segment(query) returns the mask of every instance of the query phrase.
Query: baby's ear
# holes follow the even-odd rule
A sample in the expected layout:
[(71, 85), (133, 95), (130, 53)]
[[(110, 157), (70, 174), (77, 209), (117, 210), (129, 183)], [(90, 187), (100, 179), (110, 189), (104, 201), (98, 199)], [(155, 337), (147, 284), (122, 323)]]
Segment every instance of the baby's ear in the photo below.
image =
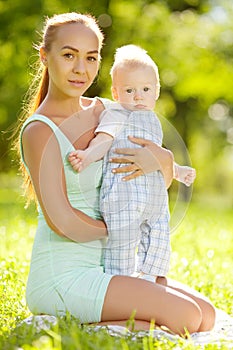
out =
[(117, 101), (118, 99), (118, 95), (117, 90), (113, 85), (111, 88), (112, 96), (113, 100)]

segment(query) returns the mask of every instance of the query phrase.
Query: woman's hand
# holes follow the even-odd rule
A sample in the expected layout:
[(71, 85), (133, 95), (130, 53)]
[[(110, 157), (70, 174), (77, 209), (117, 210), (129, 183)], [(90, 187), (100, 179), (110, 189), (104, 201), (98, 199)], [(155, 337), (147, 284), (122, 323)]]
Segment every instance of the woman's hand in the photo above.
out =
[(143, 147), (138, 148), (126, 148), (116, 149), (115, 152), (116, 153), (123, 156), (119, 157), (113, 158), (110, 161), (113, 163), (127, 163), (128, 165), (113, 169), (113, 173), (121, 173), (130, 172), (132, 173), (126, 176), (121, 180), (127, 181), (135, 178), (144, 174), (159, 170), (161, 171), (164, 177), (167, 187), (169, 187), (172, 181), (173, 177), (173, 156), (172, 152), (166, 149), (161, 147), (149, 140), (129, 136), (130, 141)]

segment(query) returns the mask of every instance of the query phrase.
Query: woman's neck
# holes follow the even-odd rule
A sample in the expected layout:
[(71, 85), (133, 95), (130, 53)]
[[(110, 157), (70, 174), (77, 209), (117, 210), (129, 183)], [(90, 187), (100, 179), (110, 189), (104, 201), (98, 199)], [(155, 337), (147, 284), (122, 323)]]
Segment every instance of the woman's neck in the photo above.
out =
[(60, 98), (54, 97), (50, 94), (46, 96), (44, 100), (39, 107), (36, 112), (45, 115), (50, 118), (57, 117), (63, 118), (64, 119), (71, 116), (72, 115), (79, 112), (84, 109), (91, 106), (94, 102), (93, 98), (84, 97), (82, 96), (78, 96), (74, 98)]
[(74, 98), (60, 99), (54, 98), (50, 96), (46, 96), (46, 97), (42, 103), (37, 110), (37, 113), (39, 113), (44, 115), (52, 119), (57, 118), (61, 119), (61, 121), (82, 110), (82, 107), (80, 103), (81, 97)]

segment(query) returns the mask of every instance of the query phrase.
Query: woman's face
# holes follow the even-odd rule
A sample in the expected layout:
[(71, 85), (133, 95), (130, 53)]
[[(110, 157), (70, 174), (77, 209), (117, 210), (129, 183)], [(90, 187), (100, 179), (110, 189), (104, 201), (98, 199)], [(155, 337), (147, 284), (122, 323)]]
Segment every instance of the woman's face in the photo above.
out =
[(49, 91), (54, 97), (65, 98), (75, 98), (81, 96), (89, 88), (97, 74), (99, 66), (100, 56), (99, 40), (96, 34), (91, 29), (80, 23), (75, 23), (73, 24), (67, 24), (60, 27), (57, 30), (49, 52), (45, 52), (44, 49), (41, 49), (41, 57), (43, 62), (47, 65), (49, 74)]

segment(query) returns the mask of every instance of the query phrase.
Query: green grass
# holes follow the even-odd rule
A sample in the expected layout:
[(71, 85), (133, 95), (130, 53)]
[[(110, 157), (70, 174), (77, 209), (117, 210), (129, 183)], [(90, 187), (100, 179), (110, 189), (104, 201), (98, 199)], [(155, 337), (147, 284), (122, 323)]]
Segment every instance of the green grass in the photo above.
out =
[[(37, 333), (33, 326), (18, 326), (21, 321), (31, 314), (25, 304), (25, 288), (29, 266), (31, 250), (36, 224), (35, 207), (24, 210), (24, 202), (20, 194), (20, 184), (17, 178), (7, 175), (0, 175), (0, 297), (0, 349), (8, 350), (13, 349), (23, 350), (42, 349), (63, 349), (71, 350), (83, 349), (87, 350), (122, 349), (144, 350), (159, 349), (198, 349), (192, 345), (181, 341), (179, 346), (166, 340), (158, 341), (149, 336), (138, 338), (136, 342), (131, 336), (119, 337), (112, 337), (103, 330), (96, 332), (83, 327), (73, 318), (60, 319), (57, 325), (48, 330)], [(214, 304), (229, 314), (233, 316), (232, 287), (233, 283), (232, 264), (233, 241), (232, 236), (233, 220), (232, 209), (225, 209), (216, 205), (208, 206), (192, 203), (189, 208), (184, 219), (172, 235), (172, 245), (173, 249), (170, 276), (195, 288), (211, 298)], [(215, 345), (206, 345), (204, 349), (227, 349), (226, 344), (219, 347)]]

